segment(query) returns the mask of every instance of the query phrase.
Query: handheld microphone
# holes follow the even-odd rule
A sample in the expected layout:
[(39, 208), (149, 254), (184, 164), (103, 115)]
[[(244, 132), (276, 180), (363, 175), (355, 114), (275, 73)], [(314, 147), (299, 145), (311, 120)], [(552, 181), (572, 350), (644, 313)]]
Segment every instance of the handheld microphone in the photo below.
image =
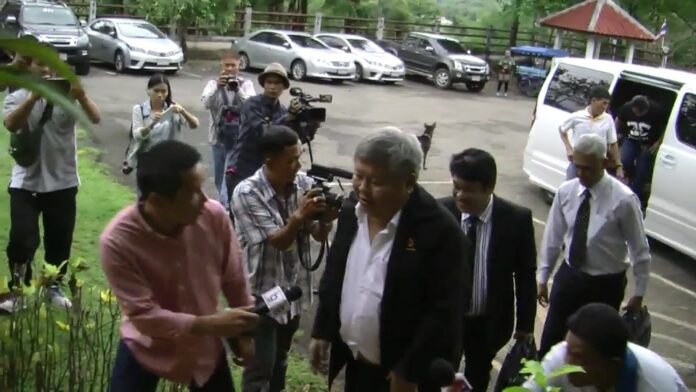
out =
[(286, 313), (289, 309), (289, 303), (297, 300), (302, 297), (302, 289), (297, 286), (293, 286), (283, 291), (278, 285), (270, 290), (261, 295), (261, 301), (255, 305), (251, 312), (261, 315), (269, 314), (273, 315)]

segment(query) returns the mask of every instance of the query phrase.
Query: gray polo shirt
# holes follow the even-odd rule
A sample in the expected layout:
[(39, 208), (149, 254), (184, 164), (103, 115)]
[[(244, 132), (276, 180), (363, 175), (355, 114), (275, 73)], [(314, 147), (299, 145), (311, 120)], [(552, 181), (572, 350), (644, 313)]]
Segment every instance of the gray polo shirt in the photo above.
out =
[[(41, 141), (40, 153), (36, 162), (27, 168), (14, 164), (9, 187), (42, 193), (57, 191), (78, 186), (79, 180), (77, 168), (76, 120), (70, 115), (58, 106), (54, 106), (53, 113), (50, 119), (45, 123)], [(27, 90), (21, 89), (15, 91), (7, 96), (4, 101), (3, 113), (5, 117), (12, 112), (23, 102), (29, 98), (31, 93)], [(46, 100), (42, 99), (36, 102), (28, 119), (29, 129), (32, 133), (36, 131), (46, 105)]]

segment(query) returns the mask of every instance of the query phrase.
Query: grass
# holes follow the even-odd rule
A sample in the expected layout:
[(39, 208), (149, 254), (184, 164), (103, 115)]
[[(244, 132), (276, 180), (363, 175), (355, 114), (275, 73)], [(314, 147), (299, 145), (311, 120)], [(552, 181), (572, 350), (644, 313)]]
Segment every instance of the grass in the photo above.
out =
[[(96, 160), (100, 151), (91, 147), (81, 147), (78, 154), (81, 183), (78, 194), (77, 207), (77, 218), (72, 251), (72, 258), (84, 258), (90, 268), (81, 273), (81, 278), (90, 286), (106, 287), (105, 279), (100, 269), (98, 244), (100, 233), (118, 211), (136, 199), (132, 189), (121, 184), (108, 174), (107, 168)], [(289, 392), (318, 392), (327, 390), (325, 379), (312, 373), (307, 362), (296, 353), (291, 352), (288, 368), (287, 379)], [(0, 193), (0, 222), (0, 245), (3, 255), (0, 259), (6, 260), (4, 252), (8, 239), (10, 223), (9, 214), (9, 195), (4, 188)], [(13, 162), (7, 151), (9, 143), (9, 133), (0, 126), (0, 151), (5, 152), (0, 159), (0, 183), (8, 184)], [(7, 263), (3, 261), (0, 265), (0, 282), (9, 275)], [(241, 378), (241, 370), (235, 366), (233, 372), (238, 389)], [(82, 131), (78, 136), (79, 144), (86, 144), (87, 135)], [(39, 260), (43, 258), (43, 250), (40, 246), (35, 258)]]

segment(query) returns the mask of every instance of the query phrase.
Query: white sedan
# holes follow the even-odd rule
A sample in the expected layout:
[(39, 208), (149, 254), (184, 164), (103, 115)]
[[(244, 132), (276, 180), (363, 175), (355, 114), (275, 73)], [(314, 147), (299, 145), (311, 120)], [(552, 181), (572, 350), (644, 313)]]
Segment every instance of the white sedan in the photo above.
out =
[(303, 32), (274, 30), (259, 30), (233, 43), (232, 47), (237, 50), (240, 56), (240, 67), (243, 71), (248, 68), (258, 68), (262, 69), (271, 63), (279, 63), (285, 67), (291, 77), (296, 80), (302, 80), (308, 77), (327, 79), (338, 82), (354, 79), (355, 67), (352, 57), (348, 54), (331, 49), (322, 42)]
[(363, 79), (391, 83), (403, 81), (405, 77), (405, 68), (403, 62), (397, 57), (387, 52), (374, 42), (362, 36), (347, 34), (321, 33), (314, 36), (332, 48), (346, 52), (352, 55), (355, 63), (356, 71), (356, 82)]

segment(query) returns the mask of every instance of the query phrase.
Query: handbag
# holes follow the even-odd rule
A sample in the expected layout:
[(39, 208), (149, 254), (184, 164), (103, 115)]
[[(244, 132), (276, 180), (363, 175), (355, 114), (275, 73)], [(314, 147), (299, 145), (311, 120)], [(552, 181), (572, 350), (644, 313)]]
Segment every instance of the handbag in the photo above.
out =
[(523, 359), (532, 360), (537, 360), (537, 349), (534, 338), (530, 339), (520, 339), (516, 340), (513, 346), (508, 353), (504, 360), (497, 379), (494, 391), (499, 392), (510, 386), (522, 386), (526, 379), (526, 375), (520, 374)]
[(9, 153), (17, 164), (22, 167), (28, 167), (34, 164), (38, 159), (40, 153), (41, 141), (45, 125), (52, 115), (53, 109), (53, 104), (47, 103), (44, 109), (36, 130), (32, 132), (27, 124), (16, 132), (12, 132), (10, 136), (10, 142)]

